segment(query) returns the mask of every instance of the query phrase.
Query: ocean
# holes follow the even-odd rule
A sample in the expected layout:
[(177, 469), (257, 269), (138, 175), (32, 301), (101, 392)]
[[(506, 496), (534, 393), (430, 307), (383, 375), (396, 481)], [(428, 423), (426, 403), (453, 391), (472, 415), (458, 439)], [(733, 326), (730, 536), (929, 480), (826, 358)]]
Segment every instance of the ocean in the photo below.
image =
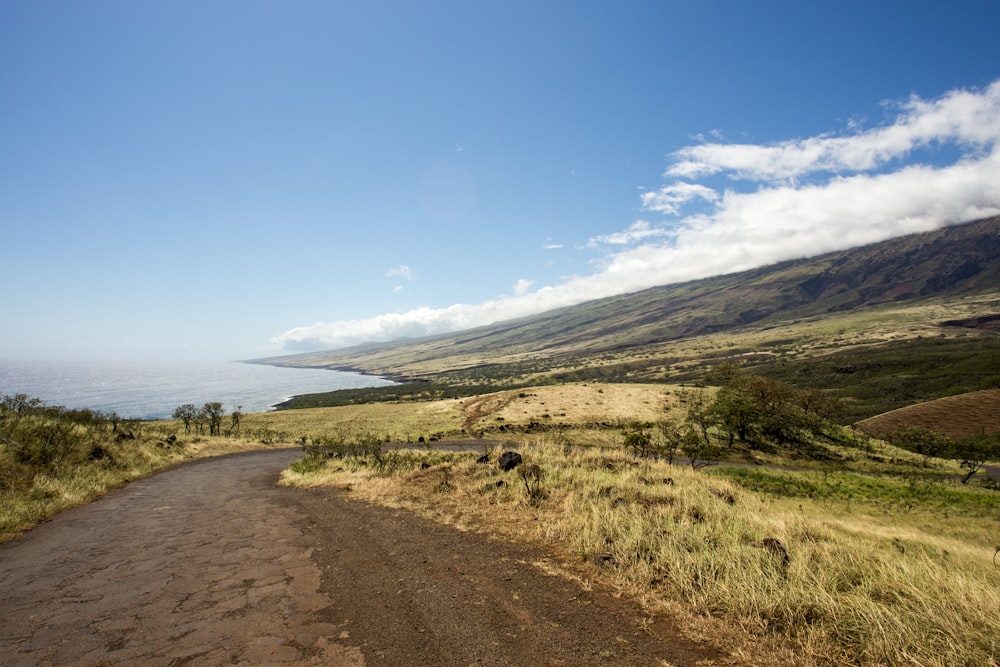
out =
[(154, 419), (170, 418), (177, 406), (188, 403), (200, 406), (209, 401), (222, 402), (227, 413), (239, 406), (244, 413), (267, 411), (277, 404), (295, 395), (324, 392), (340, 389), (382, 386), (393, 383), (385, 379), (356, 373), (317, 369), (295, 369), (237, 362), (177, 363), (0, 361), (0, 395), (24, 394), (43, 400), (45, 405), (72, 408), (86, 408), (107, 413), (113, 412), (125, 418)]

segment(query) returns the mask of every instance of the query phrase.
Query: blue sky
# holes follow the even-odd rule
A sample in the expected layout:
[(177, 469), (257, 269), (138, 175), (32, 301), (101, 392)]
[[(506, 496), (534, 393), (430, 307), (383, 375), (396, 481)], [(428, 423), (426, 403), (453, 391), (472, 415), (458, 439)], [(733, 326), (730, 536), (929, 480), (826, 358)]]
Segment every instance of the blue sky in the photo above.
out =
[(1000, 5), (994, 2), (235, 2), (0, 1), (0, 279), (5, 287), (0, 327), (0, 359), (239, 359), (447, 331), (536, 312), (597, 297), (834, 250), (1000, 212), (1000, 60), (995, 41)]

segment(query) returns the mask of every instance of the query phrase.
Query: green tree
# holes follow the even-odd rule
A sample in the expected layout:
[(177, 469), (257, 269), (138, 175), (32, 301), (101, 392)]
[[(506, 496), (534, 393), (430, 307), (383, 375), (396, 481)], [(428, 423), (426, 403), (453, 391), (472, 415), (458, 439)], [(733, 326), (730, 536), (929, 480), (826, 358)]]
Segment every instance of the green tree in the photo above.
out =
[(706, 398), (704, 390), (684, 395), (684, 400), (688, 406), (685, 424), (697, 428), (706, 444), (711, 444), (709, 429), (719, 426), (719, 415), (713, 408), (712, 404)]
[(952, 458), (959, 460), (962, 468), (967, 471), (961, 483), (966, 484), (982, 469), (986, 462), (1000, 457), (1000, 436), (995, 435), (968, 438), (964, 438), (955, 442), (951, 452)]
[(751, 398), (741, 387), (734, 385), (727, 385), (720, 388), (710, 408), (710, 414), (717, 425), (727, 433), (730, 448), (735, 439), (748, 443), (756, 442), (758, 438), (758, 426), (759, 416), (758, 411)]
[(683, 452), (688, 457), (692, 469), (699, 469), (711, 465), (718, 459), (720, 452), (720, 448), (713, 443), (707, 443), (692, 430), (690, 430), (683, 439)]
[(728, 434), (730, 447), (735, 439), (753, 445), (774, 442), (781, 445), (802, 440), (804, 431), (819, 429), (824, 419), (816, 415), (809, 415), (804, 403), (827, 410), (827, 404), (820, 402), (816, 396), (810, 396), (806, 400), (798, 390), (776, 379), (743, 373), (734, 367), (724, 364), (713, 370), (709, 377), (723, 382), (709, 411), (714, 417), (715, 423)]
[(173, 418), (182, 420), (185, 429), (185, 433), (190, 433), (191, 425), (197, 420), (198, 414), (198, 410), (194, 404), (187, 403), (177, 407), (173, 414)]
[(210, 436), (216, 436), (221, 434), (221, 425), (223, 417), (225, 413), (222, 402), (206, 402), (201, 409), (201, 415), (208, 424)]
[(923, 426), (915, 425), (902, 428), (893, 433), (888, 439), (893, 445), (915, 452), (924, 456), (925, 464), (930, 457), (946, 456), (951, 451), (955, 449), (957, 443), (952, 439)]
[(659, 421), (656, 426), (660, 434), (660, 440), (661, 444), (658, 448), (661, 456), (666, 459), (669, 464), (672, 464), (675, 457), (683, 444), (683, 434), (681, 429), (675, 421), (664, 418)]
[(644, 458), (650, 456), (652, 448), (652, 436), (637, 422), (633, 422), (626, 428), (623, 444), (626, 450), (631, 450), (634, 455)]

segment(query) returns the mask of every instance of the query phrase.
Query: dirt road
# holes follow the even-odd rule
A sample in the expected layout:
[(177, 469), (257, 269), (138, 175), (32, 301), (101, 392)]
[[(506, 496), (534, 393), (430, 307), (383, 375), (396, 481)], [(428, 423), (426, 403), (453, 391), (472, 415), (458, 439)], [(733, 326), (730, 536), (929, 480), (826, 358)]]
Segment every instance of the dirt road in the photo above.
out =
[(279, 471), (300, 455), (298, 450), (273, 450), (198, 461), (135, 483), (92, 504), (66, 512), (15, 541), (0, 546), (0, 665), (662, 665), (684, 665), (715, 657), (709, 649), (681, 640), (663, 621), (649, 622), (635, 607), (600, 592), (588, 592), (531, 564), (544, 561), (544, 554), (442, 526), (401, 511), (366, 505), (333, 490), (306, 491), (273, 486)]

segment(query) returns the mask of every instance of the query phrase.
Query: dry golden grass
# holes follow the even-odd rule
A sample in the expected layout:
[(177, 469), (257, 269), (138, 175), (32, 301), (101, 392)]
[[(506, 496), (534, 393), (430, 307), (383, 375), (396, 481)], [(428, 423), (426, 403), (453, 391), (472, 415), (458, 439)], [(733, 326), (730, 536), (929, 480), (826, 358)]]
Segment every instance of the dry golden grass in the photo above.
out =
[[(848, 502), (767, 499), (719, 476), (626, 456), (621, 451), (569, 448), (552, 443), (521, 448), (526, 461), (542, 469), (541, 493), (532, 498), (518, 472), (501, 473), (495, 465), (476, 465), (474, 457), (432, 452), (401, 452), (391, 474), (383, 467), (381, 473), (357, 460), (335, 459), (316, 470), (285, 471), (286, 484), (341, 486), (367, 501), (401, 506), (458, 527), (543, 545), (561, 556), (548, 566), (583, 582), (601, 580), (643, 603), (651, 613), (681, 615), (690, 634), (713, 637), (741, 663), (803, 665), (846, 664), (992, 665), (1000, 651), (1000, 588), (992, 563), (994, 521), (929, 509), (906, 510), (855, 499)], [(595, 555), (610, 563), (602, 567), (592, 563)], [(766, 547), (772, 538), (782, 546)]]
[(579, 446), (616, 446), (620, 443), (624, 427), (632, 422), (652, 423), (665, 417), (683, 418), (687, 398), (695, 391), (710, 396), (715, 389), (693, 389), (676, 385), (652, 384), (621, 384), (581, 382), (504, 391), (463, 399), (457, 403), (465, 416), (464, 429), (468, 435), (524, 443), (529, 443), (552, 438), (555, 431), (562, 438)]
[(457, 437), (461, 435), (464, 416), (459, 401), (450, 399), (424, 403), (382, 403), (326, 408), (317, 408), (250, 414), (243, 417), (242, 430), (244, 434), (270, 434), (278, 440), (294, 442), (304, 437), (312, 439), (336, 438), (344, 435), (371, 434), (390, 442), (416, 442), (420, 436)]
[(972, 437), (1000, 432), (1000, 389), (992, 389), (942, 398), (899, 409), (870, 418), (859, 423), (859, 426), (867, 432), (882, 435), (888, 435), (910, 426), (921, 426), (941, 434), (954, 438)]
[(663, 416), (665, 408), (680, 404), (677, 396), (672, 392), (675, 388), (662, 385), (582, 383), (573, 383), (504, 392), (504, 404), (483, 417), (497, 421), (502, 420), (508, 423), (523, 423), (543, 419), (556, 423), (583, 423), (622, 420), (655, 421)]

